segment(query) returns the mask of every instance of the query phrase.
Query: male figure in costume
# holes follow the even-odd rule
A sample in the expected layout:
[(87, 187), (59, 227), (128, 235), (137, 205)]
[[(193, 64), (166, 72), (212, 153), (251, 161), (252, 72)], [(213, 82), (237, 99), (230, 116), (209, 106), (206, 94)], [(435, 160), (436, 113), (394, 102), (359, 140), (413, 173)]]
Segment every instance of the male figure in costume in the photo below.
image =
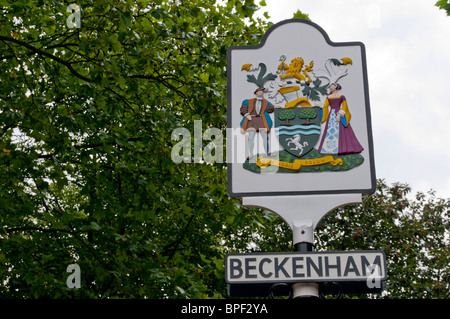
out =
[(254, 91), (256, 98), (248, 99), (244, 100), (240, 109), (240, 112), (243, 118), (240, 124), (242, 134), (248, 133), (249, 156), (247, 160), (253, 157), (254, 142), (256, 133), (260, 133), (263, 140), (263, 146), (266, 154), (270, 156), (269, 143), (269, 133), (273, 123), (269, 115), (274, 111), (274, 106), (267, 100), (263, 98), (265, 88), (260, 87)]

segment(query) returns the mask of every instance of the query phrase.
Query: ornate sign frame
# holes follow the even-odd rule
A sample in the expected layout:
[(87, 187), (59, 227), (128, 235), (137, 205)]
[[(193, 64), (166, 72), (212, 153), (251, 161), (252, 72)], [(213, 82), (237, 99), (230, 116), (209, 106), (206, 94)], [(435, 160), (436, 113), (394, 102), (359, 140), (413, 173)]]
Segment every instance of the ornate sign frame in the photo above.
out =
[(276, 24), (267, 31), (258, 45), (229, 47), (227, 55), (227, 99), (227, 145), (228, 189), (229, 196), (236, 198), (262, 196), (335, 194), (363, 194), (374, 193), (376, 186), (371, 120), (365, 48), (362, 42), (333, 43), (321, 27), (309, 21), (298, 19), (290, 19)]

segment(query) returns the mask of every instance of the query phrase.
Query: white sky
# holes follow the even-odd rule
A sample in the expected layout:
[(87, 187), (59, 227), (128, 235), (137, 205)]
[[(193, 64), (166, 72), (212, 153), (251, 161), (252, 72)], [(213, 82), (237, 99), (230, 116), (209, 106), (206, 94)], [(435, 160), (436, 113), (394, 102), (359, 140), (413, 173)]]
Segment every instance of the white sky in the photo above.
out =
[(450, 90), (447, 92), (446, 76), (450, 75), (450, 18), (435, 6), (436, 0), (327, 0), (266, 0), (267, 6), (257, 12), (262, 15), (267, 10), (271, 21), (275, 23), (291, 18), (298, 9), (309, 16), (312, 21), (322, 27), (333, 42), (347, 42), (356, 41), (363, 42), (366, 47), (370, 102), (371, 106), (376, 172), (377, 178), (383, 178), (390, 184), (396, 182), (408, 183), (413, 189), (413, 194), (418, 191), (426, 192), (431, 189), (437, 191), (437, 196), (445, 198), (450, 198)]

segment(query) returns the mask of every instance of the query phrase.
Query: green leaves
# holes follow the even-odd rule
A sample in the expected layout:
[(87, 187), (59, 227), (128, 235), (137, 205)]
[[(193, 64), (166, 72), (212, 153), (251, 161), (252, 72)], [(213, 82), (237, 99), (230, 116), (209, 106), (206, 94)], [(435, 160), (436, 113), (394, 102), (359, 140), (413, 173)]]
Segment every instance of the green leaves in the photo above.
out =
[[(190, 0), (182, 5), (167, 1), (83, 1), (81, 15), (81, 28), (67, 28), (66, 21), (70, 13), (63, 2), (7, 3), (2, 6), (4, 20), (0, 26), (0, 70), (2, 74), (0, 124), (0, 278), (0, 296), (9, 298), (52, 297), (201, 298), (226, 296), (226, 287), (223, 278), (224, 237), (229, 241), (234, 228), (244, 229), (247, 237), (260, 226), (247, 218), (237, 203), (227, 198), (225, 165), (176, 164), (171, 161), (171, 133), (175, 128), (192, 126), (194, 119), (201, 117), (205, 127), (225, 128), (226, 122), (226, 54), (228, 46), (258, 43), (269, 23), (251, 17), (257, 8), (254, 1), (237, 1), (216, 5), (214, 1)], [(65, 286), (66, 266), (75, 262), (81, 267), (82, 290), (71, 290)], [(229, 247), (246, 247), (244, 241), (234, 238)]]
[(299, 118), (304, 119), (312, 119), (316, 118), (318, 114), (317, 113), (314, 109), (310, 108), (302, 108), (299, 113)]
[(312, 82), (313, 86), (312, 87), (310, 82), (308, 82), (302, 83), (303, 88), (302, 93), (311, 100), (314, 101), (319, 101), (320, 97), (319, 93), (323, 95), (327, 95), (327, 85), (320, 86), (322, 82), (321, 81), (320, 79), (317, 79)]
[(121, 47), (121, 43), (118, 41), (118, 37), (117, 34), (112, 34), (112, 35), (105, 37), (105, 42), (109, 45), (111, 46), (112, 51), (116, 53), (119, 52), (120, 52)]
[[(226, 51), (229, 46), (258, 44), (270, 23), (252, 17), (257, 7), (254, 1), (184, 1), (183, 5), (170, 1), (83, 1), (80, 29), (67, 27), (67, 2), (2, 2), (3, 21), (0, 25), (0, 71), (3, 76), (0, 94), (0, 298), (219, 298), (227, 296), (223, 270), (223, 258), (229, 252), (268, 251), (292, 251), (290, 229), (273, 213), (242, 207), (240, 201), (229, 198), (226, 191), (226, 164), (175, 164), (171, 159), (171, 133), (175, 128), (184, 127), (192, 132), (193, 120), (201, 119), (204, 127), (226, 128)], [(425, 285), (438, 297), (450, 289), (435, 277), (439, 266), (441, 279), (445, 279), (448, 244), (441, 236), (448, 228), (448, 202), (424, 195), (413, 203), (405, 198), (402, 187), (390, 188), (381, 184), (375, 195), (368, 197), (360, 210), (352, 208), (336, 213), (320, 230), (318, 247), (345, 248), (355, 240), (358, 247), (384, 247), (390, 258), (390, 295), (401, 296), (394, 286), (407, 276), (400, 266), (420, 261), (426, 270), (414, 282), (411, 291), (423, 291)], [(81, 268), (81, 289), (70, 289), (66, 286), (67, 266), (76, 262)], [(314, 83), (310, 90), (321, 90), (320, 83)], [(403, 218), (399, 215), (407, 210), (411, 212)], [(407, 235), (418, 243), (406, 240)]]
[(448, 298), (448, 262), (449, 254), (448, 229), (449, 201), (436, 198), (432, 191), (427, 195), (419, 192), (414, 200), (409, 194), (410, 190), (408, 185), (402, 184), (386, 185), (383, 180), (378, 180), (376, 194), (365, 197), (362, 204), (349, 206), (334, 211), (326, 216), (318, 227), (316, 248), (322, 250), (349, 250), (358, 249), (363, 250), (380, 249), (384, 251), (387, 259), (388, 277), (386, 282), (385, 293), (385, 298)]
[(435, 4), (439, 9), (444, 10), (447, 12), (447, 16), (450, 16), (450, 2), (449, 4), (448, 0), (440, 0), (435, 3)]
[(265, 82), (273, 80), (277, 78), (277, 76), (271, 73), (267, 74), (266, 75), (267, 69), (267, 68), (265, 64), (260, 62), (259, 66), (260, 70), (257, 79), (253, 74), (251, 75), (247, 75), (247, 81), (253, 83), (254, 83), (259, 87), (264, 87)]
[(291, 120), (295, 118), (295, 115), (294, 110), (290, 109), (285, 109), (281, 111), (280, 110), (278, 117), (281, 120)]
[(305, 14), (303, 13), (299, 10), (298, 10), (294, 13), (293, 18), (302, 19), (306, 20), (311, 21), (308, 14)]

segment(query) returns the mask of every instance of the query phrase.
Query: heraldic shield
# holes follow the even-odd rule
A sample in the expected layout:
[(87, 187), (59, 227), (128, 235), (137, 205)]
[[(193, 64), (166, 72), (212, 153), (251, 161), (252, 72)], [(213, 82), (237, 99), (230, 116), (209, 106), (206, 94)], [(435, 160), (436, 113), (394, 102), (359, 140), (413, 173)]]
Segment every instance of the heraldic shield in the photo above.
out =
[(318, 142), (321, 132), (321, 127), (322, 109), (319, 107), (296, 107), (294, 108), (281, 108), (275, 109), (274, 120), (275, 118), (275, 131), (280, 144), (284, 149), (284, 150), (298, 158), (302, 157), (310, 152)]

